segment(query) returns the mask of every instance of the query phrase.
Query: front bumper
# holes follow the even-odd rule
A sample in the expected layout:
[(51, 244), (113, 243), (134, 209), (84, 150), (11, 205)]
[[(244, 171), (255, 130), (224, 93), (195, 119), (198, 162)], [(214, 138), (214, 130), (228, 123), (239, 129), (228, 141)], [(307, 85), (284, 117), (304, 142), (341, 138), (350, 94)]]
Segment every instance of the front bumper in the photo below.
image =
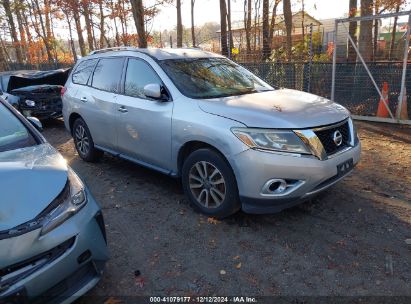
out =
[[(43, 236), (40, 236), (40, 229), (35, 230), (17, 237), (6, 239), (0, 241), (0, 255), (3, 257), (0, 262), (0, 273), (6, 273), (8, 268), (15, 267), (16, 271), (9, 276), (19, 276), (18, 265), (25, 261), (33, 261), (32, 267), (37, 263), (44, 263), (41, 267), (26, 276), (20, 274), (21, 279), (13, 281), (12, 286), (1, 286), (7, 277), (3, 276), (0, 281), (0, 303), (26, 303), (47, 303), (53, 301), (53, 303), (70, 303), (96, 285), (100, 278), (108, 257), (108, 251), (105, 236), (104, 225), (99, 207), (90, 193), (86, 189), (88, 200), (86, 206), (60, 226)], [(64, 252), (60, 252), (58, 257), (45, 264), (44, 261), (47, 257), (46, 253), (57, 248), (63, 248)], [(42, 257), (37, 262), (36, 257)], [(62, 244), (68, 244), (65, 248)]]
[[(230, 161), (237, 179), (238, 188), (243, 211), (247, 213), (274, 213), (293, 206), (305, 201), (331, 186), (349, 174), (339, 175), (337, 167), (340, 164), (352, 159), (354, 166), (359, 162), (360, 156), (361, 146), (359, 142), (357, 145), (340, 154), (326, 160), (320, 160), (313, 156), (293, 156), (292, 154), (263, 152), (251, 149), (245, 151), (231, 158)], [(301, 181), (301, 185), (287, 195), (267, 195), (262, 192), (263, 186), (268, 180), (277, 179), (283, 179)]]

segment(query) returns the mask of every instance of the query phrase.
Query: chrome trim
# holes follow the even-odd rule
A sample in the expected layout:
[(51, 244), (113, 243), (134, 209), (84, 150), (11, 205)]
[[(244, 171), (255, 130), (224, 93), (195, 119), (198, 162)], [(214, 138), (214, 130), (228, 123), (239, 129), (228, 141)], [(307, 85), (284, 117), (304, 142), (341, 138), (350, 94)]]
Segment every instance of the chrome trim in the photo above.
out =
[[(298, 189), (304, 184), (305, 184), (305, 181), (301, 180), (299, 180), (294, 183), (289, 183), (284, 179), (275, 178), (267, 181), (262, 188), (260, 195), (264, 197), (281, 197), (286, 196), (290, 194)], [(270, 192), (269, 187), (272, 183), (277, 182), (282, 182), (280, 181), (285, 181), (287, 185), (286, 187), (287, 187), (285, 191), (280, 193)]]
[(342, 121), (334, 124), (321, 127), (317, 127), (312, 129), (314, 132), (319, 131), (320, 131), (336, 128), (345, 124), (349, 119), (350, 118), (347, 118)]
[[(293, 130), (296, 135), (300, 137), (300, 138), (310, 149), (312, 153), (316, 157), (321, 160), (325, 160), (330, 159), (339, 155), (351, 149), (355, 146), (355, 130), (352, 119), (350, 117), (338, 123), (322, 127), (315, 128), (311, 129), (297, 130)], [(343, 125), (348, 122), (350, 136), (349, 147), (347, 147), (342, 150), (330, 155), (327, 154), (322, 143), (318, 137), (315, 133), (317, 131), (321, 131), (336, 128)]]
[(312, 154), (321, 160), (326, 160), (327, 158), (327, 154), (320, 140), (314, 132), (313, 130), (294, 130), (294, 132), (307, 146), (311, 150)]

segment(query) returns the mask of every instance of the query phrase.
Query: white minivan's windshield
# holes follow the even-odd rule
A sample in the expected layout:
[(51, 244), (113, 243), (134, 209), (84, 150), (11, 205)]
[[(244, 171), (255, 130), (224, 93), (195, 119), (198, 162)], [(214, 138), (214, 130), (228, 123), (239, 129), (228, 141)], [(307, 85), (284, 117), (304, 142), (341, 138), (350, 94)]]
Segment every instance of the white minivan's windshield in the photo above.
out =
[(31, 146), (36, 144), (36, 141), (21, 121), (8, 109), (4, 105), (0, 103), (0, 152)]
[(273, 88), (261, 80), (244, 68), (224, 58), (194, 58), (190, 59), (170, 59), (161, 61), (160, 64), (179, 90), (185, 95), (191, 98), (199, 99), (208, 98), (215, 98), (255, 93), (274, 90)]

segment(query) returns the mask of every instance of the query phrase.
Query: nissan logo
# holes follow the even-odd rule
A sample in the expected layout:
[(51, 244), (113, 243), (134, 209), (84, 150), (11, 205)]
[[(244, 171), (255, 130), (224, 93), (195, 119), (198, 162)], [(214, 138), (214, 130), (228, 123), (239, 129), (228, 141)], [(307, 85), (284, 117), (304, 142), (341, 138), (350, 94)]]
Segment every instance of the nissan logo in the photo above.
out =
[(343, 140), (343, 137), (340, 131), (336, 130), (333, 134), (333, 140), (336, 146), (338, 147), (342, 144)]

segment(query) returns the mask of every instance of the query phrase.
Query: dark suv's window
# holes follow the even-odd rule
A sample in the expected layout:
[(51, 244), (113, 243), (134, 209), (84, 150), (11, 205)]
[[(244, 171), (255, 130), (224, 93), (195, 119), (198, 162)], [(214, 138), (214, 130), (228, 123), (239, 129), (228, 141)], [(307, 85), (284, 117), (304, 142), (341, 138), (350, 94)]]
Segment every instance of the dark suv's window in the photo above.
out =
[(161, 80), (150, 65), (142, 60), (138, 59), (129, 59), (127, 69), (125, 80), (125, 94), (129, 96), (137, 97), (142, 98), (146, 98), (144, 94), (144, 86), (154, 83), (158, 84), (162, 84)]
[(106, 91), (117, 93), (118, 91), (118, 85), (121, 79), (122, 72), (123, 66), (123, 58), (104, 58), (99, 61), (94, 71), (92, 83), (92, 87)]
[(72, 78), (73, 83), (84, 85), (86, 85), (91, 74), (97, 61), (97, 59), (90, 59), (92, 60), (87, 60), (80, 63), (79, 64), (76, 69), (73, 73)]

